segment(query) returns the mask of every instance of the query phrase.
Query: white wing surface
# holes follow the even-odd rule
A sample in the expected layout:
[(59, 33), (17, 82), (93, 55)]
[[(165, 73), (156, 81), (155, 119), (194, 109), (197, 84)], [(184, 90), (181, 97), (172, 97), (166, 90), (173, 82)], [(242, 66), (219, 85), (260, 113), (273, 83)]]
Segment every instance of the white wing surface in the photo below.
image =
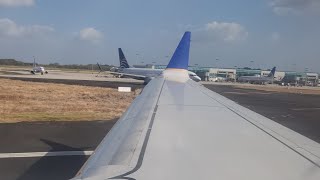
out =
[(318, 180), (320, 176), (320, 148), (319, 144), (239, 105), (209, 90), (190, 80), (185, 83), (180, 83), (169, 81), (160, 78), (151, 81), (100, 145), (79, 176), (84, 179), (139, 179), (143, 180), (156, 179), (266, 179), (291, 179), (311, 179)]
[[(108, 179), (151, 180), (211, 180), (215, 179), (222, 180), (232, 180), (236, 179), (251, 180), (320, 180), (320, 145), (313, 141), (248, 109), (247, 109), (224, 97), (205, 88), (192, 80), (187, 80), (183, 70), (172, 68), (176, 66), (172, 61), (176, 55), (175, 53), (162, 77), (156, 78), (150, 82), (108, 134), (74, 179), (103, 180)], [(181, 50), (180, 43), (177, 50)]]

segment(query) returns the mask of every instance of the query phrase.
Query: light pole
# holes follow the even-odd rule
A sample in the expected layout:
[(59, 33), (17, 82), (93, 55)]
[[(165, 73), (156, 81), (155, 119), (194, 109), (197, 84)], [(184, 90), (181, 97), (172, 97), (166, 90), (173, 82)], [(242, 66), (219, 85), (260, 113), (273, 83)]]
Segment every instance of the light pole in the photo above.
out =
[(254, 69), (254, 61), (253, 60), (249, 61), (251, 62), (251, 69)]
[(141, 54), (137, 53), (136, 54), (136, 61), (135, 63), (136, 65), (139, 59), (139, 55)]
[(199, 67), (197, 63), (195, 64), (194, 65), (193, 72), (194, 70), (196, 74), (197, 71), (198, 73)]
[(33, 56), (33, 67), (36, 67), (35, 56)]
[(296, 68), (296, 64), (294, 64), (296, 63), (292, 64), (293, 68), (293, 71), (296, 72), (297, 71)]

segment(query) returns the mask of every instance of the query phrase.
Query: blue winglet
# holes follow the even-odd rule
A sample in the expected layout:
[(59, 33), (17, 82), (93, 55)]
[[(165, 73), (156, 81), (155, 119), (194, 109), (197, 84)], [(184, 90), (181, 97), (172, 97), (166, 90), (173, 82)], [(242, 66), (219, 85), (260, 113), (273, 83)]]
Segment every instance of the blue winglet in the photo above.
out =
[(189, 31), (185, 32), (181, 40), (172, 57), (169, 63), (166, 68), (175, 69), (188, 69), (189, 57), (190, 42), (191, 36), (191, 32), (187, 32)]

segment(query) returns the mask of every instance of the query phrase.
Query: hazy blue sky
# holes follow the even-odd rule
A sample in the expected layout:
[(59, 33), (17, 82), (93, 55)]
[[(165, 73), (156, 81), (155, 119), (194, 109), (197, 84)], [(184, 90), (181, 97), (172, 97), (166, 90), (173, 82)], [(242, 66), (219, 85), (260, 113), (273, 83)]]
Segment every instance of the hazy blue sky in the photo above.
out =
[(0, 58), (14, 58), (25, 61), (31, 60), (34, 55), (40, 63), (58, 62), (63, 64), (72, 63), (89, 63), (118, 64), (117, 48), (122, 47), (130, 64), (155, 62), (166, 65), (171, 55), (184, 31), (188, 30), (192, 32), (191, 65), (198, 64), (202, 66), (239, 67), (247, 66), (251, 67), (270, 68), (274, 65), (283, 70), (298, 70), (302, 71), (307, 68), (311, 71), (320, 72), (320, 0), (197, 0), (49, 0), (0, 0)]

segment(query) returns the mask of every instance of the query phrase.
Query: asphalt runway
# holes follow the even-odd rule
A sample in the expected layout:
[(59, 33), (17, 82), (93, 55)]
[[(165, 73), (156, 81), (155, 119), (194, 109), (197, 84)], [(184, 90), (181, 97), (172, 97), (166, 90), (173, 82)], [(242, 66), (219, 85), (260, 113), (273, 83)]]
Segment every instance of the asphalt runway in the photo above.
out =
[[(15, 179), (22, 180), (36, 180), (40, 179), (53, 180), (70, 179), (75, 175), (85, 162), (89, 156), (84, 154), (88, 151), (93, 151), (117, 120), (111, 121), (73, 122), (32, 122), (8, 124), (0, 124), (0, 180), (11, 180)], [(205, 85), (206, 87), (223, 95), (254, 111), (259, 113), (320, 143), (320, 96), (312, 95), (304, 95), (268, 92), (252, 90), (238, 89), (232, 86), (212, 85)], [(116, 87), (121, 84), (105, 82), (78, 80), (52, 80), (38, 79), (29, 81), (72, 84), (107, 87), (111, 86)], [(1, 154), (12, 153), (28, 153), (43, 152), (48, 154), (56, 152), (81, 152), (77, 155), (65, 156), (50, 156), (7, 158), (1, 158)], [(143, 87), (143, 84), (133, 84), (132, 86)]]
[[(33, 122), (6, 124), (0, 124), (0, 154), (7, 153), (43, 152), (70, 151), (87, 151), (94, 150), (117, 120), (111, 120), (109, 121), (77, 122)], [(0, 158), (0, 180), (12, 180), (16, 179), (21, 180), (58, 180), (69, 179), (74, 177), (89, 156), (81, 155), (76, 155), (72, 156), (33, 157), (15, 158)]]

